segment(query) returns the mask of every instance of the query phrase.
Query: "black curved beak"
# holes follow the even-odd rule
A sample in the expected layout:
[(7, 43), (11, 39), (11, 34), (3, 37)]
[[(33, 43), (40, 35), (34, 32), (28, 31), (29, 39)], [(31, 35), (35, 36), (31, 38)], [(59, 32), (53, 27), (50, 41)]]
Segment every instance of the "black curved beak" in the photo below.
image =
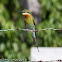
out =
[(23, 11), (17, 11), (19, 12), (15, 12), (18, 13), (23, 13)]

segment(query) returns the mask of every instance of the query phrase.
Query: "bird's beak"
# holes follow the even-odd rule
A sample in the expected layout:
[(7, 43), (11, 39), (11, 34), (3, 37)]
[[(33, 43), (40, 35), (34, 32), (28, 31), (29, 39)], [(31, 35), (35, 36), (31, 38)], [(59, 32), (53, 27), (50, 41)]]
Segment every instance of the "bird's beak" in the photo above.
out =
[(26, 13), (22, 11), (18, 11), (17, 13), (22, 13), (22, 15), (28, 15), (26, 14), (31, 15), (28, 13)]
[(23, 13), (23, 11), (19, 11), (16, 13)]

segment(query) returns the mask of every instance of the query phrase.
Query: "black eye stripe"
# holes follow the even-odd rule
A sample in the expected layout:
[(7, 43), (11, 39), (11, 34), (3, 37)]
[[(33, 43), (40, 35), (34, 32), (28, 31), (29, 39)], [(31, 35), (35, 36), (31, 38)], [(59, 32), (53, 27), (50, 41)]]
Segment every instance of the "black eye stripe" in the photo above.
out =
[(28, 13), (31, 14), (29, 12), (22, 12), (24, 13)]
[(29, 13), (28, 11), (27, 13)]

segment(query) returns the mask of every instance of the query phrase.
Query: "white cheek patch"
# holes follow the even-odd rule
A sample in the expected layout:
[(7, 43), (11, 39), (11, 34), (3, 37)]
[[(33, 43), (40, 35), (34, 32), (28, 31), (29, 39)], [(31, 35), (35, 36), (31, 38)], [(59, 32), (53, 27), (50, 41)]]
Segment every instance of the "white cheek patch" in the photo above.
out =
[(28, 13), (22, 13), (22, 15), (31, 15)]

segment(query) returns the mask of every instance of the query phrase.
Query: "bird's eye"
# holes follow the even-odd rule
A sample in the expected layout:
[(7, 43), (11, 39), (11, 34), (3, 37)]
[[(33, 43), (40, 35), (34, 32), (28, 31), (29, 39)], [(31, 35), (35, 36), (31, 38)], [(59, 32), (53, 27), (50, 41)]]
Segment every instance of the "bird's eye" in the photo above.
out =
[(28, 11), (27, 13), (29, 13)]

